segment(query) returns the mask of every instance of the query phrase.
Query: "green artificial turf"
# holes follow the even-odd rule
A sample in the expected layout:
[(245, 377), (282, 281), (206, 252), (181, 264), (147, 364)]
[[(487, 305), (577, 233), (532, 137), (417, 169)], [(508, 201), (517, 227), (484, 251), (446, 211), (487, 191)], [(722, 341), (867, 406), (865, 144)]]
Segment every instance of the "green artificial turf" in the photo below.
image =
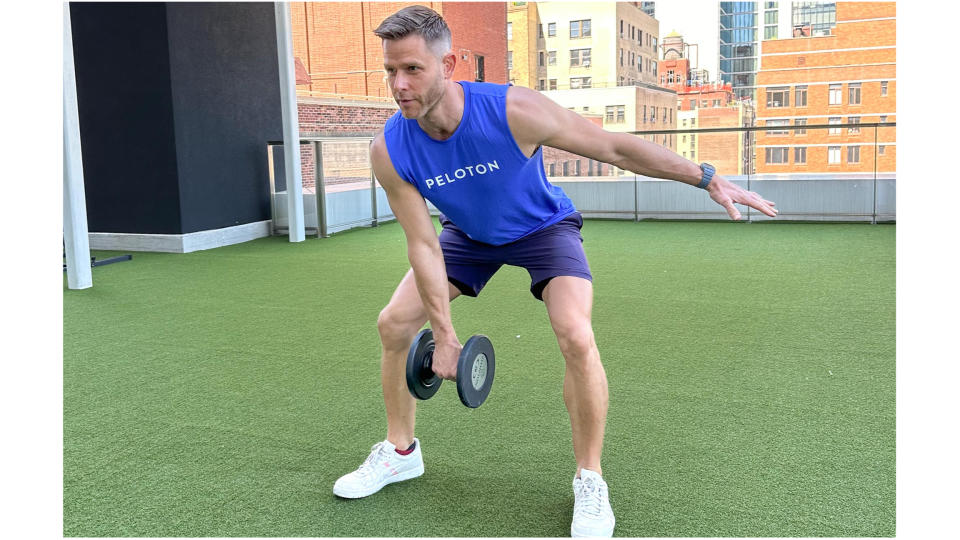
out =
[[(360, 465), (374, 443), (386, 436), (380, 387), (376, 317), (408, 267), (402, 229), (394, 224), (293, 244), (279, 237), (190, 254), (135, 253), (132, 261), (95, 268), (93, 289), (64, 291), (64, 535), (75, 536), (569, 536), (575, 466), (562, 394), (563, 362), (542, 303), (531, 298), (526, 271), (504, 266), (477, 299), (461, 298), (453, 303), (453, 320), (461, 339), (478, 332), (490, 335), (497, 352), (496, 382), (487, 403), (474, 411), (461, 406), (452, 383), (418, 408), (417, 436), (422, 440), (426, 474), (362, 500), (341, 501), (330, 493), (335, 479)], [(610, 402), (603, 466), (617, 520), (616, 536), (894, 536), (895, 530), (895, 226), (855, 224), (765, 224), (587, 221), (582, 232), (595, 279), (594, 331), (609, 380)]]

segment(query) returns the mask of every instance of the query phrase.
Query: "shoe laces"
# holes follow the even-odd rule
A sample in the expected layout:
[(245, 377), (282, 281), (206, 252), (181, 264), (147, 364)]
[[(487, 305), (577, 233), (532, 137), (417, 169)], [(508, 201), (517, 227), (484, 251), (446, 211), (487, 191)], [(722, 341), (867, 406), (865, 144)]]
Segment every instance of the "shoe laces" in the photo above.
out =
[(381, 459), (385, 453), (385, 445), (383, 441), (381, 441), (372, 446), (371, 452), (358, 469), (357, 472), (361, 477), (366, 477), (372, 474), (379, 469), (375, 466)]
[(604, 502), (606, 498), (606, 489), (604, 484), (593, 478), (581, 479), (578, 491), (578, 497), (576, 497), (576, 504), (575, 513), (599, 518), (603, 516), (604, 512)]

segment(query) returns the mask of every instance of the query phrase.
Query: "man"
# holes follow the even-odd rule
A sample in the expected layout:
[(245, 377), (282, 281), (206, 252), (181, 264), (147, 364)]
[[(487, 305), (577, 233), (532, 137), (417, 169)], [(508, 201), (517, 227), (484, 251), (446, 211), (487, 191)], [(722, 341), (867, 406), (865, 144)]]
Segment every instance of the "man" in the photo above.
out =
[[(371, 144), (371, 163), (406, 237), (411, 267), (377, 320), (382, 344), (381, 378), (387, 415), (387, 439), (377, 444), (361, 468), (338, 479), (333, 490), (338, 497), (353, 498), (369, 496), (388, 484), (420, 476), (425, 472), (419, 442), (414, 436), (415, 401), (405, 386), (406, 354), (417, 331), (429, 320), (435, 341), (433, 369), (441, 378), (454, 379), (461, 346), (450, 319), (450, 301), (462, 294), (475, 297), (502, 263), (525, 267), (531, 275), (531, 294), (544, 302), (566, 364), (563, 395), (570, 417), (575, 458), (573, 536), (611, 536), (615, 523), (600, 463), (608, 401), (607, 382), (591, 326), (592, 281), (580, 234), (582, 220), (568, 197), (545, 178), (540, 147), (548, 145), (649, 176), (671, 179), (705, 188), (712, 199), (723, 206), (734, 220), (741, 217), (733, 203), (744, 204), (775, 217), (774, 204), (723, 179), (708, 165), (699, 166), (664, 148), (627, 134), (609, 133), (528, 88), (451, 81), (457, 59), (451, 51), (451, 33), (440, 15), (423, 6), (411, 6), (385, 19), (375, 32), (382, 40), (386, 80), (400, 109)], [(439, 239), (427, 209), (425, 197), (443, 212)]]

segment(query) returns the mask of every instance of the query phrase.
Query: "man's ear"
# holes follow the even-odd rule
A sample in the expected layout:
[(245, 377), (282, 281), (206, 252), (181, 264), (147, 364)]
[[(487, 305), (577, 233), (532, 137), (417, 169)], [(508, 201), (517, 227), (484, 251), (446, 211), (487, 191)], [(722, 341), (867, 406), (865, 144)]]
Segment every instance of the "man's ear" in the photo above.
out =
[(452, 79), (457, 60), (456, 55), (452, 52), (447, 52), (441, 59), (441, 64), (443, 72), (444, 79)]

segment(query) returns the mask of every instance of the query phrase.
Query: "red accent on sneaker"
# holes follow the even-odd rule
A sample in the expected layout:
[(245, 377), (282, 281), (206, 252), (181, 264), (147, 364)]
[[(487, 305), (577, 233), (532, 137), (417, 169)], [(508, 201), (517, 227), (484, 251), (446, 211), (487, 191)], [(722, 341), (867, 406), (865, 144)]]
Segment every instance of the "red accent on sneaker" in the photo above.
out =
[(410, 447), (405, 450), (401, 450), (398, 448), (394, 451), (397, 453), (401, 455), (408, 455), (414, 451), (416, 446), (416, 442), (414, 442)]

